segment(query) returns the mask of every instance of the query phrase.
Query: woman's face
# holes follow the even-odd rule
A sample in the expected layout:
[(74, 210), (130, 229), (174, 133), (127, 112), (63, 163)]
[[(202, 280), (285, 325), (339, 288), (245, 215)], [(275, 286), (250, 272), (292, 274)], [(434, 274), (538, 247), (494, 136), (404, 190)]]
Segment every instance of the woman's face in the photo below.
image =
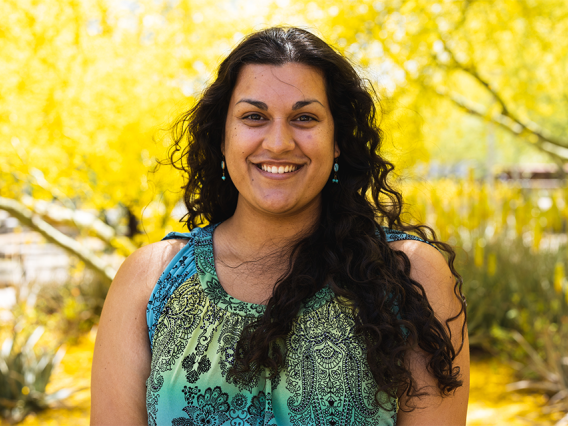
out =
[(335, 158), (340, 154), (334, 139), (334, 124), (326, 95), (324, 78), (319, 70), (302, 64), (289, 63), (281, 66), (265, 65), (246, 65), (241, 70), (231, 98), (226, 121), (225, 136), (222, 147), (230, 177), (239, 192), (239, 205), (270, 215), (292, 215), (310, 208), (319, 209), (322, 190), (329, 178)]

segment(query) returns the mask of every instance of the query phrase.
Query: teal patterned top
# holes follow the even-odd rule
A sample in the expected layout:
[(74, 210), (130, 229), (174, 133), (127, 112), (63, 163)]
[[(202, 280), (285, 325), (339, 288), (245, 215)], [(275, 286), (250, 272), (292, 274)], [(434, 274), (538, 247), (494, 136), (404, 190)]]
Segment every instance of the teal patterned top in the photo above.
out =
[[(236, 380), (227, 374), (234, 360), (234, 350), (243, 328), (264, 313), (265, 306), (240, 301), (227, 294), (219, 283), (214, 266), (212, 237), (216, 224), (203, 228), (197, 228), (188, 234), (171, 233), (164, 239), (181, 238), (190, 240), (169, 264), (156, 285), (148, 303), (147, 320), (152, 352), (151, 369), (147, 382), (147, 409), (149, 425), (256, 425), (338, 425), (396, 425), (397, 401), (383, 396), (383, 405), (393, 407), (390, 411), (382, 410), (374, 400), (376, 385), (366, 362), (364, 341), (354, 333), (355, 325), (351, 309), (335, 297), (331, 289), (325, 287), (305, 302), (286, 342), (286, 362), (279, 376), (271, 380), (267, 374)], [(389, 241), (419, 238), (384, 228)]]

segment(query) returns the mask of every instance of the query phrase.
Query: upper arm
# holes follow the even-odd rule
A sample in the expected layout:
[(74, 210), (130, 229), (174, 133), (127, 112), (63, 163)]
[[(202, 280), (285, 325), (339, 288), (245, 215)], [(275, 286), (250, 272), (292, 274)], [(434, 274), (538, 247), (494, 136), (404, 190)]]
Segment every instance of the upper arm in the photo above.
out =
[(112, 283), (105, 301), (99, 324), (95, 346), (91, 382), (91, 425), (130, 425), (147, 424), (146, 403), (145, 399), (146, 383), (150, 370), (151, 353), (146, 320), (146, 307), (154, 286), (163, 271), (184, 244), (178, 240), (168, 240), (146, 246), (138, 250), (125, 260)]
[[(466, 329), (462, 342), (462, 327), (464, 323), (463, 313), (458, 319), (448, 322), (453, 346), (457, 352), (463, 344), (463, 348), (454, 360), (453, 366), (460, 368), (460, 378), (463, 382), (463, 386), (457, 388), (455, 392), (443, 398), (439, 394), (436, 378), (426, 369), (430, 356), (416, 345), (406, 356), (405, 361), (416, 383), (416, 387), (427, 391), (428, 395), (420, 398), (417, 402), (418, 408), (410, 412), (399, 411), (397, 425), (402, 426), (418, 425), (422, 426), (465, 425), (466, 421), (469, 392), (469, 349)], [(424, 289), (429, 302), (437, 318), (445, 327), (447, 320), (459, 314), (462, 307), (462, 301), (454, 294), (455, 279), (441, 253), (432, 246), (417, 241), (407, 240), (390, 244), (393, 249), (403, 251), (409, 258), (411, 265), (410, 277), (422, 285)]]

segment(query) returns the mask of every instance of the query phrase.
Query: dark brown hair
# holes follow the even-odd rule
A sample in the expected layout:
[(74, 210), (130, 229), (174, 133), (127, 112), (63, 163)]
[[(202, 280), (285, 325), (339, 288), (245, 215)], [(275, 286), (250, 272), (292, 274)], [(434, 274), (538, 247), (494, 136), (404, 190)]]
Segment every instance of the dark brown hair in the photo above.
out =
[(335, 138), (342, 153), (338, 159), (340, 174), (338, 184), (331, 183), (331, 175), (322, 192), (322, 209), (319, 222), (310, 234), (294, 245), (286, 273), (277, 282), (272, 296), (268, 301), (264, 315), (244, 329), (236, 348), (236, 359), (231, 371), (234, 377), (249, 377), (267, 366), (275, 375), (283, 365), (285, 355), (279, 343), (289, 334), (303, 302), (327, 284), (340, 296), (347, 297), (354, 309), (357, 333), (365, 339), (367, 362), (380, 390), (395, 398), (400, 391), (411, 397), (421, 394), (403, 360), (406, 352), (415, 344), (431, 355), (428, 368), (436, 378), (441, 395), (446, 395), (462, 385), (454, 360), (459, 351), (452, 344), (449, 326), (437, 320), (421, 285), (409, 277), (411, 265), (407, 255), (388, 246), (383, 226), (415, 234), (447, 254), (449, 267), (456, 278), (454, 293), (461, 303), (461, 312), (447, 322), (463, 317), (462, 347), (465, 327), (465, 304), (461, 289), (461, 280), (453, 265), (455, 254), (447, 244), (438, 241), (430, 227), (405, 224), (401, 221), (402, 197), (386, 180), (394, 166), (379, 155), (383, 134), (378, 126), (377, 101), (372, 86), (360, 77), (346, 58), (310, 32), (296, 28), (275, 27), (254, 33), (245, 38), (220, 65), (216, 79), (205, 91), (195, 106), (180, 118), (173, 126), (175, 143), (171, 155), (172, 163), (187, 174), (184, 198), (188, 211), (185, 221), (190, 229), (204, 223), (217, 223), (233, 216), (239, 193), (230, 179), (221, 180), (221, 148), (229, 102), (240, 71), (246, 64), (268, 64), (277, 66), (289, 63), (300, 63), (319, 69), (324, 75), (328, 100), (334, 122)]

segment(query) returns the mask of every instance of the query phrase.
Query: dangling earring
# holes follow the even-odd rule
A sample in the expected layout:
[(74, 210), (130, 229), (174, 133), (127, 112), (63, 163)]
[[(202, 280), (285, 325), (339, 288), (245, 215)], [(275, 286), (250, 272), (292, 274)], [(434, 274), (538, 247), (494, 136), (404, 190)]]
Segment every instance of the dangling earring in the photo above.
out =
[(225, 163), (224, 158), (221, 163), (222, 173), (223, 173), (222, 176), (222, 180), (224, 181), (226, 180), (225, 173)]
[(337, 159), (335, 159), (334, 166), (333, 165), (334, 175), (332, 181), (334, 183), (339, 183), (337, 173), (339, 169), (339, 166), (337, 162)]

